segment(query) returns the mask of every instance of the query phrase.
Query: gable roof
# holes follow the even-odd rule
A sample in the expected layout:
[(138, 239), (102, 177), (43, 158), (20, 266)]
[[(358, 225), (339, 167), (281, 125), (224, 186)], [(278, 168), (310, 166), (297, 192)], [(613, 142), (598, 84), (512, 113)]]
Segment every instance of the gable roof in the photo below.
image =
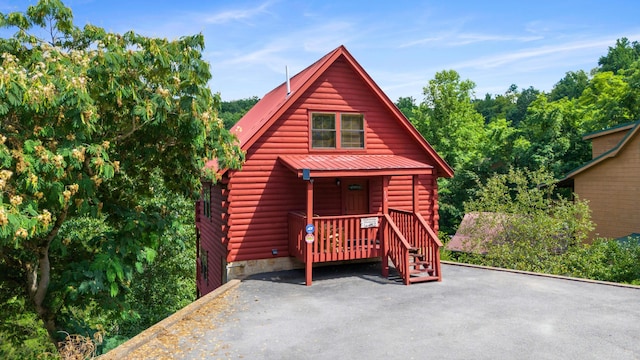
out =
[(617, 127), (586, 135), (585, 138), (588, 139), (604, 135), (623, 130), (629, 131), (619, 142), (615, 147), (588, 162), (584, 165), (568, 173), (559, 183), (565, 183), (572, 179), (577, 175), (609, 159), (617, 156), (630, 142), (640, 131), (640, 121), (628, 124), (624, 124)]
[(268, 93), (234, 125), (231, 131), (238, 139), (242, 150), (247, 151), (269, 128), (285, 111), (289, 109), (312, 84), (333, 64), (339, 59), (343, 59), (374, 93), (377, 100), (387, 108), (398, 122), (435, 161), (435, 165), (440, 176), (453, 177), (453, 169), (436, 152), (371, 78), (342, 44), (290, 79), (290, 93), (287, 95), (287, 83), (283, 83)]

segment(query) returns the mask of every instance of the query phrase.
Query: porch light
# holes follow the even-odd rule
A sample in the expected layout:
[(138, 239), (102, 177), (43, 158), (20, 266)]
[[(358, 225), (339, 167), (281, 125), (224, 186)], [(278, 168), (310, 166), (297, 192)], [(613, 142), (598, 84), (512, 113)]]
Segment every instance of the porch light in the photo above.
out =
[(335, 182), (336, 186), (340, 186), (341, 184), (341, 180), (338, 178), (336, 178)]
[(274, 248), (274, 249), (271, 250), (273, 256), (276, 256), (278, 254), (278, 250)]

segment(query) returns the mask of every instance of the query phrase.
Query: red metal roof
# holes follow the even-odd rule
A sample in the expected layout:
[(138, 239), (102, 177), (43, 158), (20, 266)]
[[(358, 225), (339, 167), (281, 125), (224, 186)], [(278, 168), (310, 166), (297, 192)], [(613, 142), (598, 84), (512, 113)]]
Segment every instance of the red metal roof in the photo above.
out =
[(309, 169), (311, 177), (361, 176), (404, 175), (431, 174), (434, 166), (404, 157), (395, 155), (289, 155), (287, 156), (280, 156), (279, 160), (286, 166), (296, 173), (298, 177), (302, 177), (303, 169)]
[(300, 92), (305, 91), (299, 91), (320, 68), (327, 63), (327, 59), (336, 54), (342, 48), (340, 47), (335, 49), (290, 79), (290, 92), (287, 96), (286, 81), (268, 93), (237, 122), (230, 131), (238, 137), (242, 150), (247, 150), (248, 146), (261, 134), (261, 130), (287, 102)]
[[(342, 44), (290, 79), (290, 94), (286, 95), (286, 81), (268, 93), (250, 110), (243, 117), (230, 131), (237, 136), (243, 150), (247, 151), (251, 146), (315, 81), (338, 59), (342, 57), (354, 70), (377, 96), (377, 101), (384, 105), (394, 114), (395, 118), (433, 159), (435, 165), (438, 169), (438, 176), (453, 177), (453, 170), (436, 152), (431, 146), (384, 93), (357, 62)], [(215, 166), (215, 162), (210, 162), (208, 166)], [(226, 169), (219, 169), (222, 173)]]

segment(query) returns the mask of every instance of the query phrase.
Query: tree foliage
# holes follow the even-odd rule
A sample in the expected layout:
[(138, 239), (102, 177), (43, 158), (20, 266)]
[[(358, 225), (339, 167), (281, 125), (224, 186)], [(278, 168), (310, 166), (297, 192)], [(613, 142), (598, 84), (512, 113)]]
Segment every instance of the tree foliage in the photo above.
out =
[(568, 101), (577, 98), (578, 98), (587, 87), (589, 83), (589, 78), (586, 72), (580, 70), (575, 72), (571, 71), (567, 72), (563, 78), (555, 84), (548, 97), (550, 101), (556, 101), (566, 97)]
[[(486, 253), (458, 254), (458, 260), (482, 265), (606, 281), (635, 284), (640, 284), (640, 244), (637, 238), (629, 238), (626, 242), (607, 239), (595, 239), (591, 244), (584, 241), (593, 227), (587, 202), (579, 199), (572, 201), (556, 196), (554, 189), (554, 179), (549, 172), (512, 169), (508, 173), (493, 176), (480, 186), (475, 198), (465, 204), (466, 211), (479, 213), (476, 221), (467, 232), (470, 237), (470, 248), (484, 249)], [(494, 229), (495, 233), (488, 234), (487, 229)]]
[[(470, 233), (472, 242), (483, 242), (479, 247), (486, 249), (486, 253), (474, 259), (486, 265), (530, 271), (549, 272), (555, 263), (556, 256), (582, 243), (593, 228), (587, 203), (577, 199), (573, 201), (554, 195), (555, 180), (552, 174), (543, 170), (529, 171), (518, 169), (511, 169), (505, 174), (494, 175), (481, 185), (474, 199), (465, 204), (466, 212), (480, 213), (474, 228)], [(488, 242), (484, 233), (488, 223), (497, 230)]]
[(417, 110), (416, 100), (412, 97), (399, 97), (395, 104), (398, 108), (405, 116), (407, 119), (411, 119), (413, 116), (413, 112), (416, 108)]
[[(583, 70), (567, 72), (548, 94), (531, 87), (520, 89), (514, 83), (502, 94), (495, 95), (487, 94), (481, 99), (473, 99), (473, 82), (461, 79), (454, 70), (438, 72), (424, 89), (425, 99), (412, 113), (411, 121), (423, 135), (453, 167), (456, 173), (455, 178), (439, 181), (440, 190), (441, 228), (446, 233), (452, 233), (464, 214), (463, 204), (476, 188), (475, 180), (484, 180), (495, 174), (505, 174), (510, 167), (534, 170), (547, 169), (558, 179), (591, 159), (590, 143), (581, 139), (584, 134), (640, 119), (640, 61), (637, 56), (638, 44), (622, 38), (600, 60), (600, 67), (593, 70), (591, 79)], [(476, 121), (478, 113), (484, 121)], [(474, 108), (469, 109), (469, 101)]]
[(637, 41), (630, 42), (627, 37), (623, 37), (616, 40), (616, 43), (614, 47), (609, 47), (607, 55), (601, 57), (598, 61), (599, 68), (597, 70), (600, 72), (612, 72), (616, 74), (621, 70), (630, 68), (632, 64), (640, 59), (640, 43)]
[(219, 116), (223, 121), (224, 125), (226, 129), (231, 129), (235, 123), (237, 123), (260, 99), (256, 96), (244, 99), (229, 101), (222, 101), (220, 107)]
[(471, 80), (462, 80), (459, 74), (453, 70), (448, 70), (437, 73), (424, 89), (424, 98), (418, 107), (414, 108), (410, 120), (418, 130), (454, 169), (459, 175), (451, 179), (439, 179), (441, 205), (440, 207), (443, 221), (442, 227), (446, 232), (453, 224), (451, 220), (455, 221), (462, 217), (460, 205), (465, 198), (465, 193), (458, 191), (465, 188), (468, 179), (460, 176), (468, 167), (476, 164), (481, 158), (481, 147), (485, 140), (484, 119), (475, 109), (472, 102), (473, 92), (475, 85)]
[(484, 139), (483, 127), (484, 119), (475, 109), (472, 103), (473, 91), (475, 84), (469, 80), (462, 80), (457, 72), (453, 70), (438, 72), (435, 76), (423, 90), (424, 100), (414, 112), (412, 120), (416, 127), (431, 144), (452, 167), (456, 168), (474, 160), (479, 154), (479, 148)]
[[(209, 65), (202, 59), (203, 35), (188, 36), (172, 41), (144, 37), (133, 32), (115, 34), (90, 24), (81, 29), (74, 25), (70, 9), (57, 0), (44, 0), (20, 13), (0, 14), (0, 27), (17, 30), (12, 38), (0, 39), (0, 193), (0, 267), (4, 275), (3, 283), (16, 291), (39, 316), (52, 339), (58, 339), (62, 313), (70, 320), (74, 315), (68, 303), (97, 304), (106, 308), (126, 309), (125, 296), (135, 278), (157, 255), (163, 233), (170, 228), (176, 216), (168, 207), (148, 202), (157, 184), (150, 174), (155, 171), (170, 191), (190, 196), (197, 194), (200, 176), (213, 176), (202, 172), (205, 159), (217, 158), (221, 166), (238, 167), (244, 156), (215, 114), (220, 99), (206, 87), (210, 76)], [(62, 228), (71, 221), (87, 226), (104, 225), (104, 231), (73, 231), (62, 237)], [(67, 263), (53, 263), (52, 251), (63, 255)], [(37, 37), (44, 33), (52, 34), (50, 40)]]

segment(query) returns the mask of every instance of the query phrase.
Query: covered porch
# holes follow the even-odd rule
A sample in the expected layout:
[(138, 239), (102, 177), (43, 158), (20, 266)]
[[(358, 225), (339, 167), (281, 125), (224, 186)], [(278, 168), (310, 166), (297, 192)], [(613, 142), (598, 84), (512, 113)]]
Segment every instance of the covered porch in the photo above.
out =
[[(431, 165), (399, 156), (369, 155), (309, 155), (305, 156), (281, 156), (280, 161), (295, 173), (300, 180), (306, 182), (305, 211), (291, 211), (288, 216), (289, 238), (289, 255), (297, 258), (305, 264), (305, 281), (308, 286), (312, 284), (313, 263), (381, 258), (382, 276), (389, 276), (389, 259), (407, 285), (417, 282), (441, 280), (439, 247), (443, 246), (436, 234), (420, 213), (419, 176), (425, 174), (432, 175), (434, 170)], [(408, 176), (412, 179), (410, 189), (412, 201), (411, 210), (392, 209), (388, 205), (389, 184), (393, 176)], [(337, 187), (335, 191), (341, 191), (340, 207), (328, 214), (319, 206), (314, 209), (314, 194), (319, 204), (315, 186), (316, 180), (326, 182), (335, 179)], [(370, 199), (376, 192), (380, 194), (379, 206), (371, 206)], [(368, 191), (359, 194), (355, 191), (364, 189)]]

